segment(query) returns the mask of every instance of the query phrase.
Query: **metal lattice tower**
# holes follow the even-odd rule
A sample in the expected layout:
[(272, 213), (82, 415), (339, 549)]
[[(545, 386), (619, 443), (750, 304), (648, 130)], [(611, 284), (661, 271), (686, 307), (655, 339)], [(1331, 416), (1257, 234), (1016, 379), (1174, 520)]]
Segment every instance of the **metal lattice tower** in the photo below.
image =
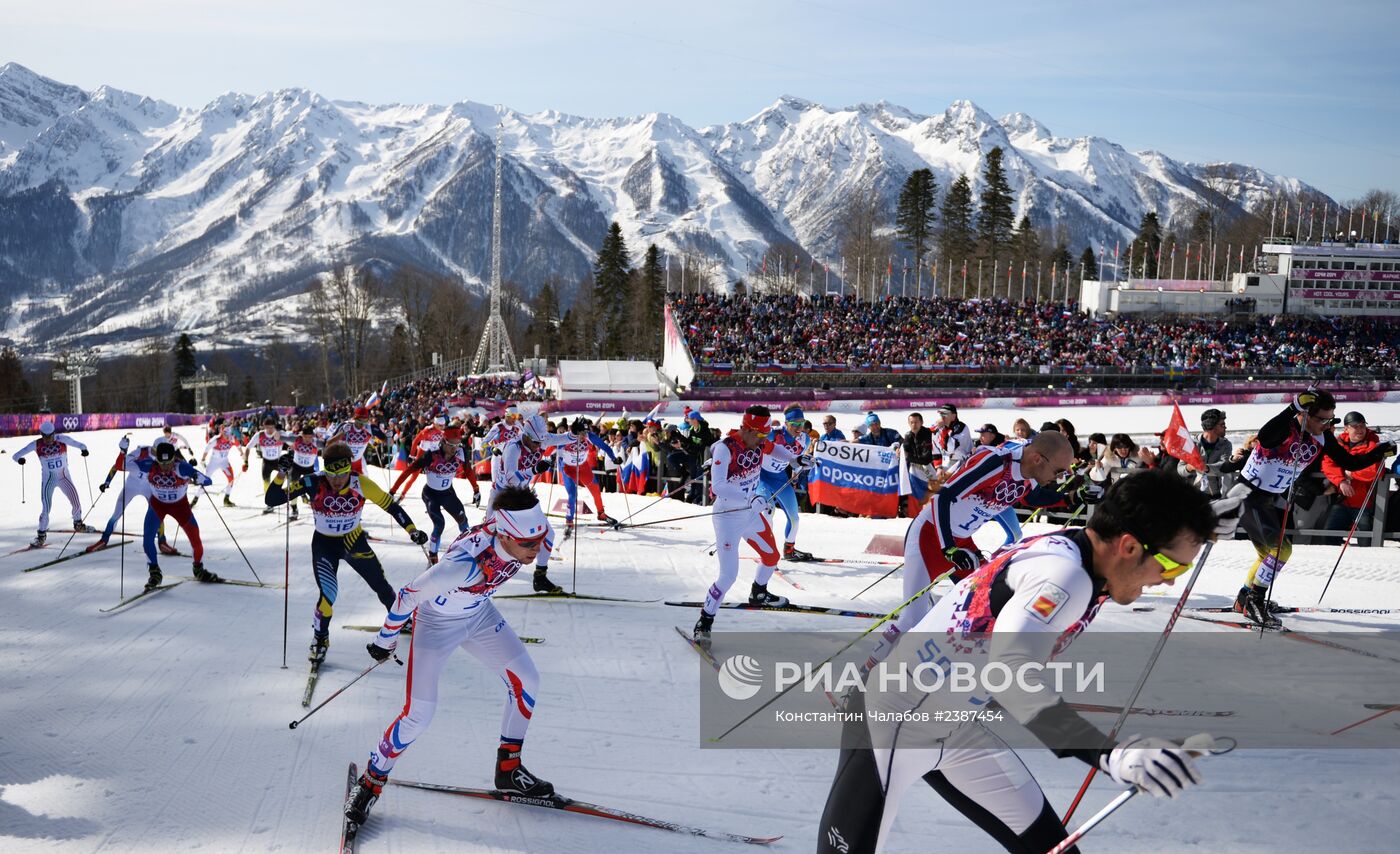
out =
[(97, 358), (93, 351), (81, 352), (70, 351), (63, 356), (62, 366), (53, 372), (53, 379), (70, 383), (70, 398), (73, 414), (83, 414), (81, 380), (86, 377), (91, 377), (97, 374), (96, 364)]
[(502, 274), (502, 190), (503, 158), (501, 140), (501, 128), (498, 124), (495, 145), (495, 164), (491, 259), (490, 310), (481, 341), (472, 363), (472, 374), (506, 372), (518, 373), (519, 366), (501, 314)]
[(195, 393), (196, 413), (201, 414), (208, 412), (208, 389), (212, 387), (224, 387), (228, 384), (226, 375), (210, 373), (206, 366), (201, 366), (196, 374), (179, 380), (182, 389), (193, 389)]

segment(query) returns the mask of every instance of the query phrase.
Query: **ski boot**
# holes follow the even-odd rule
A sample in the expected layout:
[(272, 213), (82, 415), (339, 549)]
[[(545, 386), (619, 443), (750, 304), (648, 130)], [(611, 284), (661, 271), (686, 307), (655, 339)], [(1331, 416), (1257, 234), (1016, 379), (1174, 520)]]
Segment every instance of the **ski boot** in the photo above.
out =
[(604, 513), (600, 512), (597, 517), (599, 522), (609, 526), (615, 530), (621, 528), (621, 523), (617, 520)]
[(84, 549), (85, 553), (92, 553), (107, 547), (108, 543), (108, 538), (104, 535), (103, 537), (91, 544)]
[(73, 525), (73, 531), (76, 533), (92, 533), (95, 529), (88, 526), (81, 520), (74, 520)]
[(262, 510), (261, 515), (268, 515), (274, 513), (274, 508), (270, 507), (267, 507)]
[(221, 577), (205, 569), (201, 561), (192, 563), (192, 574), (197, 581), (208, 583), (219, 583), (223, 581)]
[(46, 538), (47, 536), (46, 531), (37, 531), (35, 539), (29, 544), (30, 548), (42, 548), (46, 543)]
[(755, 582), (752, 586), (749, 601), (749, 605), (768, 608), (782, 608), (788, 606), (789, 600), (785, 597), (778, 596), (769, 592), (766, 585), (761, 585)]
[(807, 562), (812, 560), (813, 556), (811, 553), (797, 549), (793, 543), (784, 544), (783, 559), (793, 562)]
[[(1250, 587), (1242, 587), (1237, 595), (1232, 608), (1235, 613), (1245, 614), (1246, 602), (1250, 594)], [(1272, 614), (1285, 613), (1292, 613), (1294, 609), (1283, 606), (1273, 600), (1267, 600), (1266, 604), (1268, 613)]]
[(499, 791), (539, 798), (551, 798), (554, 794), (554, 788), (552, 784), (537, 778), (526, 770), (520, 760), (521, 744), (502, 744), (498, 749), (498, 755), (495, 773), (495, 787)]
[(438, 561), (439, 557), (437, 552), (429, 552), (427, 555), (427, 560), (429, 565), (435, 565)]
[(344, 814), (347, 820), (358, 826), (366, 823), (371, 808), (382, 792), (383, 787), (387, 782), (387, 777), (379, 775), (367, 768), (351, 790), (344, 807)]
[(295, 521), (299, 519), (299, 511), (297, 505), (293, 503), (290, 509), (290, 520)]
[(478, 507), (480, 506), (481, 494), (479, 491), (475, 491), (473, 495), (472, 501), (473, 505)]
[(551, 581), (547, 576), (547, 568), (542, 566), (536, 566), (533, 577), (533, 589), (538, 594), (559, 595), (564, 593), (563, 589)]
[(1273, 604), (1266, 599), (1267, 588), (1254, 586), (1249, 589), (1244, 602), (1244, 614), (1248, 620), (1264, 628), (1277, 628), (1282, 625), (1281, 620), (1275, 615), (1269, 605)]
[(158, 551), (162, 554), (168, 556), (176, 556), (180, 554), (177, 549), (171, 545), (164, 538), (160, 538), (158, 542)]
[(694, 627), (692, 635), (694, 640), (699, 644), (708, 649), (711, 642), (711, 632), (714, 621), (714, 616), (707, 614), (702, 610), (701, 614)]
[(145, 587), (146, 590), (151, 590), (161, 585), (163, 578), (161, 571), (158, 565), (153, 563), (148, 566), (149, 577)]
[(224, 495), (222, 503), (226, 507), (236, 507), (235, 503), (231, 501), (231, 499), (228, 495)]
[(310, 647), (308, 659), (312, 664), (319, 665), (324, 661), (328, 650), (329, 642), (329, 632), (325, 633), (315, 633), (313, 636), (313, 641)]

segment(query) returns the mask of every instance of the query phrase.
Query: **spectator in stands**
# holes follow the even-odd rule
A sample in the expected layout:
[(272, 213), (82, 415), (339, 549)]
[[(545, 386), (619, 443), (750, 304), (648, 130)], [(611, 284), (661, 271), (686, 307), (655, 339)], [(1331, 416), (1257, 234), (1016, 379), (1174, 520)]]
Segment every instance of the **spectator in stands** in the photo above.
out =
[[(1373, 485), (1380, 474), (1381, 464), (1350, 472), (1341, 471), (1330, 459), (1324, 458), (1321, 466), (1323, 474), (1336, 490), (1340, 499), (1332, 508), (1323, 527), (1335, 531), (1349, 531), (1360, 516), (1358, 529), (1370, 527), (1375, 505)], [(1340, 445), (1351, 454), (1359, 454), (1371, 450), (1379, 443), (1379, 436), (1369, 428), (1363, 413), (1351, 410), (1343, 418), (1344, 430), (1336, 437)], [(1324, 544), (1339, 545), (1341, 538), (1325, 538)]]
[(1207, 409), (1201, 416), (1202, 430), (1197, 439), (1197, 448), (1207, 467), (1207, 473), (1199, 473), (1183, 461), (1179, 462), (1178, 472), (1181, 476), (1191, 478), (1214, 499), (1223, 496), (1222, 488), (1221, 467), (1232, 458), (1233, 445), (1226, 436), (1226, 413), (1219, 409)]
[(1037, 435), (1037, 431), (1033, 430), (1027, 420), (1023, 418), (1017, 418), (1013, 423), (1012, 433), (1015, 438), (1025, 442), (1029, 442)]
[(945, 480), (962, 467), (973, 450), (974, 442), (966, 425), (959, 420), (956, 407), (950, 403), (941, 405), (938, 411), (939, 421), (933, 437), (933, 453), (941, 470), (940, 481)]
[(837, 428), (836, 418), (832, 415), (828, 414), (823, 419), (823, 431), (819, 438), (824, 441), (846, 441), (846, 437), (844, 433)]
[[(683, 433), (685, 449), (690, 459), (689, 463), (692, 474), (702, 471), (707, 461), (709, 448), (713, 444), (709, 425), (697, 410), (691, 410), (686, 413), (685, 419), (686, 427)], [(705, 500), (703, 479), (697, 478), (688, 489), (686, 499), (689, 503), (703, 504)]]
[(1084, 455), (1073, 424), (1067, 418), (1060, 418), (1055, 422), (1059, 429), (1069, 440), (1075, 457), (1080, 458)]
[(908, 416), (909, 431), (902, 439), (902, 451), (908, 470), (911, 492), (905, 508), (910, 519), (916, 516), (929, 492), (930, 484), (933, 480), (932, 466), (933, 460), (933, 432), (924, 426), (922, 414), (915, 411)]
[(1095, 463), (1100, 459), (1107, 448), (1107, 439), (1103, 433), (1097, 432), (1090, 434), (1084, 456), (1085, 461), (1091, 463)]
[(899, 446), (902, 442), (902, 438), (896, 430), (882, 426), (878, 415), (874, 411), (867, 413), (865, 421), (865, 434), (857, 440), (860, 444), (875, 445), (885, 447), (892, 447)]
[(982, 426), (979, 430), (978, 437), (978, 442), (979, 446), (999, 447), (1007, 441), (1006, 436), (1000, 433), (996, 426), (990, 422)]

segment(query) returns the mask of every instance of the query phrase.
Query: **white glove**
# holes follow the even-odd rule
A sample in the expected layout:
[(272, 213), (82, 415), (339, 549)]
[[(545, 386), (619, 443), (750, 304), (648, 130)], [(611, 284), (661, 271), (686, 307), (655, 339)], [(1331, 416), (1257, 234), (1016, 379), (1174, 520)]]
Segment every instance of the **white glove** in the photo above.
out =
[[(1153, 796), (1173, 798), (1189, 785), (1201, 783), (1202, 778), (1194, 763), (1192, 749), (1162, 738), (1131, 736), (1099, 761), (1102, 769), (1116, 782), (1139, 788)], [(1193, 736), (1186, 744), (1196, 743), (1195, 752), (1206, 752), (1209, 748), (1202, 739), (1207, 739), (1213, 746), (1214, 740), (1208, 736)]]
[(122, 452), (126, 452), (129, 447), (129, 439), (127, 436), (123, 436), (119, 442), (119, 448)]
[(812, 468), (814, 461), (810, 453), (804, 453), (795, 460), (792, 464), (796, 472), (801, 473), (806, 471)]
[(761, 495), (754, 495), (750, 503), (751, 508), (761, 515), (766, 515), (770, 510), (771, 505), (767, 498)]
[(1228, 540), (1233, 538), (1240, 524), (1246, 495), (1233, 494), (1210, 502), (1212, 509), (1215, 513), (1217, 520), (1214, 536), (1218, 540), (1222, 539)]

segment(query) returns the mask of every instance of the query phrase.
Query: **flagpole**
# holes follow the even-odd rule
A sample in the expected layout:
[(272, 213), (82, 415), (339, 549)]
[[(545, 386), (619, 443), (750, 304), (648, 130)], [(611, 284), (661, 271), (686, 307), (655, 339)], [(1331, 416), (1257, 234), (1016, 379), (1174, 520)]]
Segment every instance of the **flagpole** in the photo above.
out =
[(978, 261), (977, 289), (978, 299), (982, 299), (982, 274), (983, 260), (979, 258)]

